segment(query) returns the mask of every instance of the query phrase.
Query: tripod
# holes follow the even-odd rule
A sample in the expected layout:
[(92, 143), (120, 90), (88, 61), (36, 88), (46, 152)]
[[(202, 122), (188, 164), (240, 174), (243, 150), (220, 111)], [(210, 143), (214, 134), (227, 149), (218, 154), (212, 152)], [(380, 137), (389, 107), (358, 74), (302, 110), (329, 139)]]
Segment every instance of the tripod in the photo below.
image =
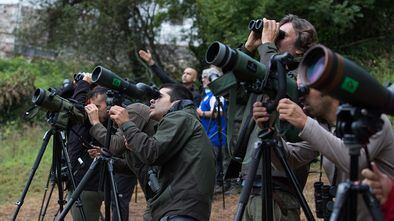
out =
[(213, 119), (214, 118), (215, 118), (217, 126), (217, 128), (216, 132), (212, 134), (209, 138), (216, 137), (214, 136), (218, 135), (218, 139), (219, 145), (218, 150), (218, 154), (216, 157), (217, 161), (219, 164), (218, 175), (221, 179), (222, 185), (222, 203), (223, 209), (225, 209), (225, 182), (224, 169), (223, 162), (224, 164), (223, 157), (223, 144), (222, 146), (223, 140), (223, 136), (222, 115), (220, 114), (224, 113), (224, 104), (220, 101), (220, 97), (219, 96), (215, 96), (216, 101), (213, 110), (213, 112), (210, 119), (209, 124), (207, 131), (209, 131), (211, 127), (211, 123)]
[(383, 216), (380, 211), (378, 202), (371, 192), (368, 186), (357, 183), (358, 179), (358, 159), (360, 155), (360, 149), (368, 143), (368, 138), (381, 129), (383, 124), (380, 118), (380, 113), (371, 112), (346, 104), (340, 106), (337, 115), (337, 129), (339, 136), (343, 138), (345, 145), (349, 148), (350, 162), (350, 179), (338, 185), (338, 188), (332, 214), (331, 213), (330, 221), (343, 220), (349, 220), (353, 221), (357, 220), (357, 198), (358, 194), (362, 194), (363, 199), (374, 221), (375, 220), (384, 220)]
[[(263, 188), (261, 188), (261, 195), (263, 198), (262, 207), (262, 211), (264, 215), (264, 220), (269, 221), (273, 220), (272, 184), (271, 161), (271, 148), (273, 149), (276, 156), (279, 160), (286, 173), (287, 176), (290, 180), (292, 186), (296, 193), (297, 198), (308, 220), (314, 220), (313, 215), (303, 195), (296, 177), (286, 161), (283, 145), (281, 140), (277, 140), (274, 130), (267, 125), (266, 128), (259, 132), (258, 137), (260, 140), (255, 145), (252, 155), (252, 160), (243, 189), (242, 189), (234, 221), (240, 221), (242, 218), (251, 192), (258, 167), (261, 159), (263, 164), (262, 179), (264, 182)], [(268, 78), (272, 76), (277, 78), (278, 86), (275, 98), (270, 102), (266, 104), (267, 110), (269, 113), (275, 110), (279, 100), (285, 97), (287, 92), (287, 83), (285, 69), (285, 65), (292, 60), (292, 56), (287, 53), (276, 55), (271, 58), (271, 65), (270, 74), (266, 74), (265, 78), (257, 92), (263, 94), (265, 87), (269, 87)]]
[[(35, 161), (31, 170), (29, 177), (21, 195), (20, 199), (16, 202), (17, 208), (13, 215), (12, 220), (16, 220), (16, 219), (23, 204), (31, 183), (40, 163), (51, 137), (53, 137), (53, 143), (52, 164), (42, 202), (39, 215), (38, 220), (42, 220), (44, 219), (53, 191), (55, 183), (58, 188), (58, 197), (59, 211), (61, 212), (66, 201), (64, 200), (63, 181), (62, 175), (61, 161), (62, 155), (64, 156), (67, 164), (66, 167), (69, 180), (71, 180), (71, 185), (75, 187), (75, 181), (72, 172), (71, 164), (65, 144), (62, 129), (54, 124), (52, 124), (52, 128), (45, 133), (43, 138), (43, 142)], [(85, 214), (79, 199), (78, 197), (77, 207), (78, 205), (79, 210), (84, 220), (86, 220)], [(51, 183), (51, 189), (45, 205), (44, 204), (45, 199), (47, 194), (49, 183)], [(56, 118), (53, 114), (47, 122), (54, 122), (50, 119)]]
[[(111, 191), (113, 193), (118, 220), (121, 220), (117, 187), (115, 183), (113, 171), (113, 166), (114, 160), (109, 150), (111, 138), (111, 130), (113, 126), (113, 121), (110, 119), (108, 119), (107, 128), (107, 132), (104, 147), (102, 150), (102, 154), (94, 159), (86, 173), (79, 184), (75, 189), (64, 209), (55, 220), (63, 220), (85, 187), (88, 181), (94, 174), (96, 167), (99, 166), (101, 167), (100, 178), (100, 185), (104, 191), (105, 212), (105, 216), (104, 220), (110, 220), (111, 213), (110, 209), (111, 203)], [(107, 106), (109, 107), (116, 104), (121, 104), (123, 100), (121, 94), (113, 92), (109, 90), (107, 93)]]
[(293, 188), (296, 192), (297, 197), (299, 201), (307, 219), (310, 220), (314, 220), (313, 215), (303, 195), (296, 177), (286, 161), (283, 151), (283, 146), (282, 141), (274, 139), (274, 131), (270, 129), (265, 129), (260, 132), (258, 136), (261, 139), (255, 145), (252, 156), (252, 161), (245, 182), (245, 184), (241, 192), (240, 198), (235, 216), (233, 221), (239, 221), (241, 220), (249, 198), (255, 176), (261, 159), (263, 163), (262, 179), (264, 183), (261, 194), (263, 197), (263, 206), (262, 211), (264, 211), (265, 216), (264, 220), (273, 220), (272, 190), (271, 160), (271, 148), (273, 149), (282, 166), (285, 170), (287, 176), (290, 180)]

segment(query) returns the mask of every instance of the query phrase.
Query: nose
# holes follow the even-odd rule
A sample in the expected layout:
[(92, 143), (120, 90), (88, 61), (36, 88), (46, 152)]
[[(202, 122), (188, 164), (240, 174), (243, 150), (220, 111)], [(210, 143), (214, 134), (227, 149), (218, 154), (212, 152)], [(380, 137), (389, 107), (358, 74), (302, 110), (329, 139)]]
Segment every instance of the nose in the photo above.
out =
[(151, 99), (150, 102), (150, 104), (154, 104), (155, 100), (153, 99)]

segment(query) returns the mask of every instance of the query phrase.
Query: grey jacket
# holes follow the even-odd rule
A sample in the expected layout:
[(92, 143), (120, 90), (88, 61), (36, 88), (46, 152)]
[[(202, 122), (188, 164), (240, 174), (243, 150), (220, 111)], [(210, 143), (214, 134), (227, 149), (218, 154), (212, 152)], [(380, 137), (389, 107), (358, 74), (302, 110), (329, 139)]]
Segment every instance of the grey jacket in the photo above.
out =
[[(331, 183), (333, 181), (335, 165), (337, 169), (337, 183), (343, 182), (349, 178), (350, 166), (350, 159), (347, 148), (341, 139), (335, 136), (329, 131), (312, 118), (308, 117), (306, 124), (304, 128), (299, 135), (306, 142), (292, 143), (287, 143), (285, 147), (289, 164), (296, 167), (317, 157), (320, 152), (324, 157), (323, 166), (328, 177)], [(386, 115), (381, 115), (384, 122), (383, 129), (371, 137), (367, 146), (371, 161), (374, 161), (382, 171), (392, 177), (394, 177), (394, 134), (389, 120)], [(361, 197), (358, 197), (358, 220), (372, 220), (366, 207)], [(361, 175), (361, 170), (368, 167), (364, 149), (361, 149), (359, 160), (359, 176), (360, 180), (364, 178)]]

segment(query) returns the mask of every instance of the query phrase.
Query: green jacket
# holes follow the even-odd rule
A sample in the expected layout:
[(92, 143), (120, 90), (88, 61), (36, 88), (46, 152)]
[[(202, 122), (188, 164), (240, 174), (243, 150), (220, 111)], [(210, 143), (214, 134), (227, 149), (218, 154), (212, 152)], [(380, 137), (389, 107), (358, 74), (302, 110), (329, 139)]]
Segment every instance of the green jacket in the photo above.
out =
[(130, 147), (132, 155), (133, 153), (143, 162), (148, 165), (157, 165), (161, 166), (158, 178), (161, 188), (160, 192), (151, 199), (149, 203), (152, 214), (153, 220), (159, 220), (162, 216), (181, 215), (187, 215), (199, 220), (209, 220), (215, 179), (215, 159), (212, 145), (197, 117), (196, 113), (193, 107), (189, 106), (182, 109), (167, 113), (159, 123), (156, 133), (152, 138), (138, 129), (133, 122), (129, 121), (122, 125), (122, 128), (128, 144), (134, 144)]
[[(260, 130), (256, 124), (254, 127), (249, 129), (250, 132), (247, 143), (245, 143), (246, 147), (246, 152), (244, 160), (241, 171), (241, 177), (246, 177), (248, 171), (250, 166), (252, 151), (255, 144), (259, 139), (257, 136)], [(278, 49), (274, 43), (266, 43), (259, 46), (258, 51), (260, 58), (260, 62), (269, 67), (271, 58), (274, 55), (278, 54)], [(247, 104), (246, 105), (242, 122), (241, 129), (245, 124), (249, 125), (249, 122), (247, 122), (248, 115), (252, 115), (252, 108), (254, 102), (261, 99), (263, 95), (259, 95), (256, 100), (256, 97), (250, 96)], [(309, 165), (310, 164), (306, 163), (293, 171), (299, 179), (302, 188), (305, 184), (306, 180), (309, 169)], [(281, 168), (275, 168), (272, 172), (273, 177), (283, 177), (287, 176)], [(286, 74), (296, 78), (296, 66), (288, 68), (290, 69)], [(261, 161), (256, 175), (261, 175), (262, 163)], [(277, 156), (273, 155), (271, 160), (275, 161)], [(287, 182), (283, 183), (287, 186), (288, 184)], [(275, 178), (274, 178), (273, 182), (275, 183)], [(296, 60), (300, 60), (297, 57)]]

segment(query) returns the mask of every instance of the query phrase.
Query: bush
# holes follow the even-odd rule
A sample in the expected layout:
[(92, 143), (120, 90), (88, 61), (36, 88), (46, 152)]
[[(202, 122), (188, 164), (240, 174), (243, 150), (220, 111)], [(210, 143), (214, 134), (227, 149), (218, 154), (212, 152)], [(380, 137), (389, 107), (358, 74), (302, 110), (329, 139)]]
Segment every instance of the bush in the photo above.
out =
[(50, 87), (60, 87), (63, 80), (67, 78), (70, 79), (74, 73), (82, 70), (89, 71), (94, 68), (75, 62), (53, 61), (39, 59), (30, 61), (21, 57), (12, 59), (2, 60), (0, 58), (0, 122), (4, 123), (10, 120), (20, 121), (22, 115), (27, 108), (32, 105), (31, 98), (35, 88), (42, 88), (46, 89)]

